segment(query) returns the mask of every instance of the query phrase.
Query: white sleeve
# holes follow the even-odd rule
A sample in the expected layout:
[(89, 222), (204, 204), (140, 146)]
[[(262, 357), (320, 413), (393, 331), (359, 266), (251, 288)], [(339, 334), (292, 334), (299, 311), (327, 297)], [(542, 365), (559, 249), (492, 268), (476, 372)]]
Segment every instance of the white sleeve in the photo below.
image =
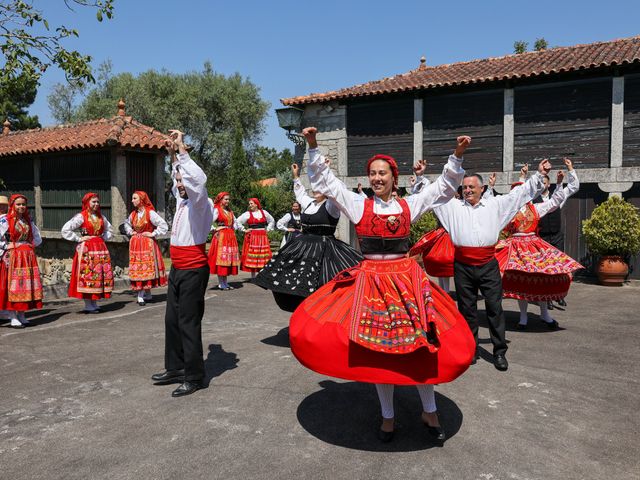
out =
[(135, 230), (134, 230), (130, 220), (130, 214), (126, 219), (124, 223), (124, 229), (127, 234), (127, 235), (132, 236), (135, 234)]
[(151, 209), (150, 215), (150, 219), (152, 224), (156, 227), (152, 233), (154, 237), (166, 234), (168, 231), (168, 225), (166, 221), (155, 211)]
[(575, 169), (568, 172), (568, 182), (567, 186), (563, 189), (565, 194), (565, 197), (559, 208), (562, 208), (566, 202), (568, 198), (575, 194), (580, 188), (580, 183), (578, 178), (577, 173)]
[(314, 199), (310, 197), (307, 193), (305, 188), (299, 179), (295, 179), (293, 183), (294, 193), (296, 199), (300, 204), (302, 210), (306, 209), (314, 200)]
[[(326, 208), (329, 215), (334, 218), (340, 218), (340, 210), (338, 206), (335, 201), (331, 199), (327, 199), (326, 202)], [(362, 199), (366, 199), (369, 198), (365, 195)]]
[(432, 209), (445, 204), (454, 197), (457, 190), (464, 176), (465, 172), (462, 168), (463, 159), (460, 159), (453, 155), (450, 155), (441, 175), (435, 181), (424, 188), (419, 192), (405, 198), (411, 212), (411, 223), (416, 222), (423, 214)]
[(219, 213), (217, 208), (212, 208), (212, 215), (213, 213), (211, 229), (209, 230), (215, 230), (214, 222), (216, 222), (219, 216)]
[(368, 197), (364, 191), (357, 191), (359, 192), (355, 192), (364, 199), (368, 199)]
[(42, 240), (41, 235), (39, 229), (35, 223), (36, 222), (31, 222), (31, 226), (33, 239), (33, 247), (37, 247), (42, 244)]
[(499, 220), (499, 230), (502, 230), (513, 218), (517, 213), (520, 208), (540, 194), (544, 187), (542, 180), (544, 178), (538, 171), (524, 183), (512, 189), (508, 194), (497, 197), (493, 197), (498, 204)]
[(561, 183), (557, 184), (553, 194), (551, 196), (548, 201), (534, 204), (537, 212), (540, 218), (544, 217), (545, 215), (563, 207), (569, 197), (577, 192), (579, 188), (579, 181), (573, 170), (569, 174), (569, 182), (567, 186), (563, 188)]
[(420, 176), (416, 176), (416, 181), (412, 187), (411, 191), (411, 195), (418, 193), (431, 183), (428, 177), (422, 175)]
[(313, 190), (321, 193), (330, 199), (334, 200), (340, 211), (346, 215), (348, 219), (357, 224), (362, 218), (364, 211), (364, 198), (347, 188), (345, 184), (337, 178), (326, 163), (324, 158), (318, 149), (309, 149), (309, 153), (308, 172)]
[(266, 229), (267, 231), (271, 231), (274, 230), (275, 225), (275, 221), (271, 214), (265, 210), (263, 210), (265, 216), (268, 222), (267, 228)]
[(108, 241), (113, 237), (112, 226), (107, 218), (103, 215), (104, 227), (104, 231), (102, 237), (104, 241)]
[(206, 187), (207, 177), (203, 170), (198, 166), (196, 162), (191, 159), (188, 153), (177, 155), (178, 161), (173, 164), (172, 173), (175, 187), (175, 180), (176, 166), (180, 166), (180, 171), (182, 178), (182, 183), (187, 193), (187, 195), (196, 209), (209, 208), (209, 199)]
[(487, 188), (483, 194), (482, 197), (484, 199), (495, 197), (493, 190), (491, 187), (487, 187)]
[(246, 223), (249, 217), (249, 213), (248, 212), (244, 212), (243, 214), (236, 218), (235, 224), (236, 226), (236, 230), (243, 232), (245, 231), (244, 225), (242, 224)]
[(287, 226), (288, 222), (291, 220), (291, 214), (287, 212), (282, 218), (278, 220), (276, 225), (277, 229), (281, 231), (286, 232), (288, 227)]
[(82, 214), (78, 213), (62, 226), (61, 233), (63, 238), (69, 241), (80, 242), (82, 237), (76, 233), (75, 230), (79, 229), (82, 225), (84, 221)]
[(5, 237), (5, 235), (8, 230), (9, 226), (8, 221), (6, 215), (2, 215), (1, 217), (0, 215), (0, 257), (6, 248), (7, 244)]

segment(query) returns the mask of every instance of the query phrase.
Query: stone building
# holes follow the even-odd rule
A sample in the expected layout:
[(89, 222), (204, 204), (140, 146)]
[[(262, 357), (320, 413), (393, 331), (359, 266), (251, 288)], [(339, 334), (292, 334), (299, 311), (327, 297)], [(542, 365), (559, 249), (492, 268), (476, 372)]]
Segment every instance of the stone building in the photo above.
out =
[[(619, 195), (640, 206), (640, 36), (606, 42), (572, 46), (429, 67), (423, 56), (417, 69), (402, 74), (338, 90), (283, 99), (282, 104), (304, 110), (302, 126), (318, 126), (320, 147), (332, 160), (332, 166), (349, 187), (369, 184), (364, 176), (366, 160), (375, 153), (390, 154), (398, 160), (401, 172), (400, 186), (408, 186), (412, 162), (424, 158), (430, 163), (428, 172), (434, 176), (440, 171), (457, 135), (466, 134), (474, 137), (465, 168), (485, 175), (497, 171), (497, 191), (506, 193), (524, 163), (535, 165), (545, 157), (559, 166), (564, 155), (573, 159), (582, 184), (580, 192), (563, 208), (567, 252), (588, 265), (591, 261), (580, 233), (581, 221), (589, 216), (594, 207), (610, 195)], [(346, 240), (351, 240), (353, 233), (343, 224), (339, 233)], [(640, 266), (636, 260), (633, 276), (640, 277)], [(303, 149), (297, 148), (298, 159), (304, 155)]]
[(60, 230), (64, 223), (80, 210), (82, 197), (88, 190), (100, 194), (102, 212), (114, 226), (114, 239), (108, 244), (117, 278), (125, 275), (128, 264), (128, 240), (118, 232), (118, 226), (124, 222), (131, 209), (131, 195), (136, 190), (144, 190), (149, 194), (159, 214), (165, 216), (165, 156), (164, 143), (168, 136), (127, 116), (123, 100), (118, 103), (117, 115), (111, 118), (23, 131), (11, 131), (10, 124), (5, 121), (0, 139), (0, 194), (22, 193), (28, 198), (32, 217), (40, 229), (44, 240), (38, 251), (45, 286), (69, 280), (75, 244), (62, 239)]

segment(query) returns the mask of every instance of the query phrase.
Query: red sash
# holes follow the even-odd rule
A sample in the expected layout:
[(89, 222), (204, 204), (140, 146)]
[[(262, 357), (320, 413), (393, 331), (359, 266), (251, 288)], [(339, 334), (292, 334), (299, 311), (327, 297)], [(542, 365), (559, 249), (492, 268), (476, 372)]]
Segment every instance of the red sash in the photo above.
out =
[(199, 244), (201, 245), (185, 246), (178, 246), (170, 245), (170, 255), (173, 267), (179, 270), (197, 269), (208, 265), (208, 259), (205, 250), (205, 244)]
[(477, 266), (481, 266), (486, 264), (494, 258), (495, 258), (495, 245), (482, 247), (456, 246), (454, 256), (455, 260), (466, 265)]

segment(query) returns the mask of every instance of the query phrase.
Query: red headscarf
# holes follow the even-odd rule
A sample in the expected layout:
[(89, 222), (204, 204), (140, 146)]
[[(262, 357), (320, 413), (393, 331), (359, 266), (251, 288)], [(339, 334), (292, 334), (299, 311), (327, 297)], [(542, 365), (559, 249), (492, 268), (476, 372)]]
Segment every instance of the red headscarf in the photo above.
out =
[(229, 195), (229, 193), (225, 191), (222, 192), (221, 192), (215, 197), (214, 201), (214, 205), (219, 205), (225, 196)]
[(394, 178), (393, 190), (396, 190), (396, 184), (398, 180), (399, 173), (398, 166), (396, 161), (393, 157), (381, 154), (376, 154), (368, 160), (367, 167), (367, 174), (369, 173), (371, 165), (374, 161), (378, 160), (382, 160), (388, 163), (390, 167), (391, 172)]
[(262, 210), (261, 204), (259, 200), (258, 199), (254, 197), (255, 198), (249, 198), (249, 201), (253, 201), (257, 206), (259, 210)]
[[(145, 208), (145, 215), (147, 223), (151, 222), (150, 221), (150, 211), (155, 211), (155, 208), (146, 192), (142, 191), (136, 191), (133, 193), (139, 196), (140, 202), (139, 207), (142, 206)], [(137, 207), (132, 212), (130, 217), (133, 224), (134, 217), (137, 213)]]
[[(86, 213), (90, 213), (90, 208), (89, 204), (91, 199), (95, 197), (99, 199), (99, 195), (93, 192), (89, 192), (84, 195), (84, 196), (82, 200), (82, 209), (83, 215), (86, 219)], [(95, 213), (97, 216), (102, 217), (100, 207), (98, 207), (98, 209)]]
[[(27, 202), (26, 196), (19, 194), (14, 194), (10, 196), (9, 209), (7, 215), (10, 237), (11, 241), (18, 241), (21, 232), (16, 232), (15, 226), (18, 219), (17, 213), (15, 209), (15, 202), (19, 199), (23, 199)], [(23, 214), (22, 219), (29, 227), (28, 242), (33, 242), (33, 233), (31, 227), (31, 219), (27, 208)]]

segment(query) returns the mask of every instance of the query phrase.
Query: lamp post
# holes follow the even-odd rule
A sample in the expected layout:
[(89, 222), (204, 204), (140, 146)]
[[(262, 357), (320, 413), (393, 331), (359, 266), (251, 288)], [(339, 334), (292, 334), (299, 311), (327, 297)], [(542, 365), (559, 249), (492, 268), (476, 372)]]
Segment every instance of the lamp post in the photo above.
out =
[(305, 140), (304, 136), (298, 133), (291, 133), (291, 131), (299, 131), (301, 126), (304, 110), (294, 107), (286, 107), (275, 110), (278, 120), (279, 126), (287, 131), (287, 138), (296, 144), (295, 145), (303, 148), (305, 144)]

